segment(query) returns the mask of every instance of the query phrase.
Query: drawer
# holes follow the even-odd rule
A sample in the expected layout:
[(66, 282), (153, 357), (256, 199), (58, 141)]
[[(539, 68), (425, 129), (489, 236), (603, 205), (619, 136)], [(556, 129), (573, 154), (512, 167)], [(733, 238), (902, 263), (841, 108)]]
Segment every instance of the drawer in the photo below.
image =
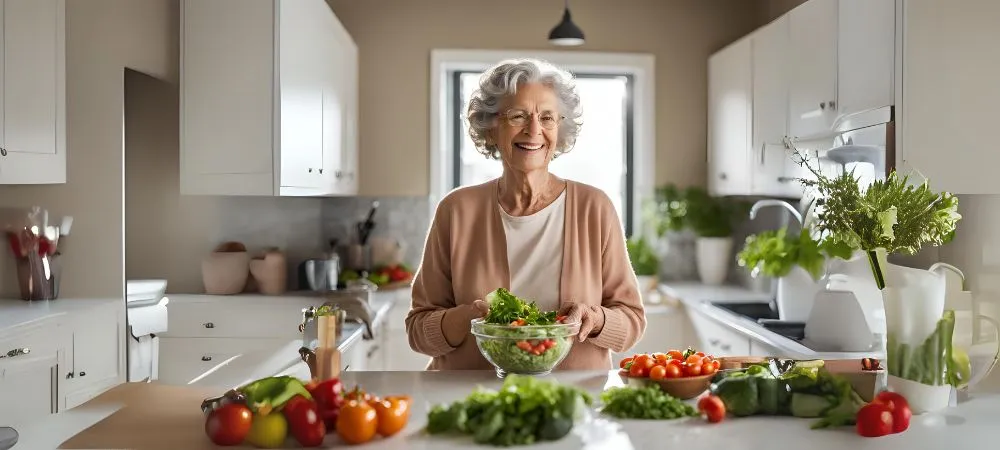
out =
[(158, 369), (160, 383), (173, 385), (212, 386), (231, 387), (244, 382), (277, 374), (294, 364), (299, 358), (298, 350), (301, 346), (301, 339), (245, 339), (223, 338), (160, 338)]
[(303, 309), (314, 306), (316, 302), (306, 301), (264, 305), (257, 304), (245, 305), (228, 302), (174, 303), (168, 304), (168, 332), (159, 335), (163, 337), (192, 338), (302, 338), (297, 326), (301, 325)]
[(697, 311), (688, 310), (688, 314), (699, 342), (701, 351), (716, 356), (745, 356), (750, 354), (750, 339), (727, 326)]
[(0, 358), (0, 362), (9, 361), (36, 355), (49, 355), (61, 350), (68, 350), (71, 345), (69, 332), (67, 328), (58, 326), (55, 320), (48, 320), (19, 328), (0, 338), (0, 355), (7, 355), (10, 351), (18, 355), (7, 358)]

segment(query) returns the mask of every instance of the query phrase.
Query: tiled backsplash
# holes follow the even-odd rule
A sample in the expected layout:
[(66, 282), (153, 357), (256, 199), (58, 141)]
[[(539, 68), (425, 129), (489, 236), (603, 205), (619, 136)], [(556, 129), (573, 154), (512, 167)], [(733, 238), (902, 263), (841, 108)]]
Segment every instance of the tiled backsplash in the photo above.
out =
[(370, 197), (345, 197), (324, 199), (322, 210), (322, 221), (321, 230), (325, 241), (336, 239), (342, 244), (355, 244), (358, 239), (356, 224), (365, 220), (375, 200), (379, 205), (373, 220), (377, 224), (371, 235), (397, 239), (404, 248), (403, 262), (415, 269), (419, 262), (430, 223), (430, 198), (425, 196), (407, 197), (376, 198)]

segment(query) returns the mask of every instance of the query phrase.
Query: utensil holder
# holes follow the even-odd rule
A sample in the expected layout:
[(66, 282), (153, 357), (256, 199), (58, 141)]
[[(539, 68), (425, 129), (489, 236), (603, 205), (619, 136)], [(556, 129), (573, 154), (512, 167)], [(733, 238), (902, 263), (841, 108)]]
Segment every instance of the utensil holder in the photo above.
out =
[(37, 257), (28, 256), (16, 257), (16, 261), (19, 289), (22, 300), (30, 301), (39, 300), (53, 300), (59, 297), (59, 283), (61, 276), (61, 269), (58, 255), (37, 255)]
[(372, 249), (370, 245), (353, 244), (348, 248), (347, 263), (349, 269), (357, 271), (368, 271), (372, 269)]

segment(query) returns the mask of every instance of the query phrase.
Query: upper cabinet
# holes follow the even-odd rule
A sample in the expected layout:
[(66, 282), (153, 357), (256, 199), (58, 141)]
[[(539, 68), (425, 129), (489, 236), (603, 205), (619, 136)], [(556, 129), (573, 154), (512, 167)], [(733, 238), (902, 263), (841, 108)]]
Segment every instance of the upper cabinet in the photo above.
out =
[(851, 129), (858, 114), (893, 106), (895, 79), (895, 20), (896, 0), (810, 0), (711, 56), (709, 60), (709, 190), (717, 195), (744, 195), (798, 198), (803, 194), (797, 178), (809, 178), (809, 172), (798, 164), (785, 144), (787, 139), (814, 141), (831, 139), (837, 132)]
[(59, 184), (66, 183), (65, 0), (1, 0), (0, 8), (0, 91), (0, 184)]
[(181, 10), (181, 193), (197, 195), (258, 195), (303, 196), (354, 195), (357, 191), (357, 59), (357, 46), (324, 0), (183, 0)]
[(929, 180), (933, 188), (960, 194), (1000, 194), (1000, 179), (996, 176), (1000, 155), (996, 150), (996, 108), (1000, 103), (1000, 51), (996, 48), (1000, 42), (1000, 2), (993, 0), (970, 0), (959, 2), (942, 2), (938, 0), (906, 0), (901, 3), (902, 40), (899, 45), (902, 57), (901, 92), (897, 145), (903, 160), (903, 170), (917, 170)]

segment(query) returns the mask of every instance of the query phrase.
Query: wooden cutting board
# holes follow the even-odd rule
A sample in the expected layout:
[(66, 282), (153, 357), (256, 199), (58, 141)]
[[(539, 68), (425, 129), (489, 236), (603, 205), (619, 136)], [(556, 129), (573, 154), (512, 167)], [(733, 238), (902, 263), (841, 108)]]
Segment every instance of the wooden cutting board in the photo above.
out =
[(124, 383), (78, 407), (83, 408), (93, 405), (124, 404), (123, 408), (64, 442), (59, 449), (131, 449), (144, 450), (189, 449), (194, 450), (218, 448), (209, 441), (204, 431), (205, 418), (200, 409), (203, 399), (220, 395), (212, 389), (171, 386), (149, 383)]

